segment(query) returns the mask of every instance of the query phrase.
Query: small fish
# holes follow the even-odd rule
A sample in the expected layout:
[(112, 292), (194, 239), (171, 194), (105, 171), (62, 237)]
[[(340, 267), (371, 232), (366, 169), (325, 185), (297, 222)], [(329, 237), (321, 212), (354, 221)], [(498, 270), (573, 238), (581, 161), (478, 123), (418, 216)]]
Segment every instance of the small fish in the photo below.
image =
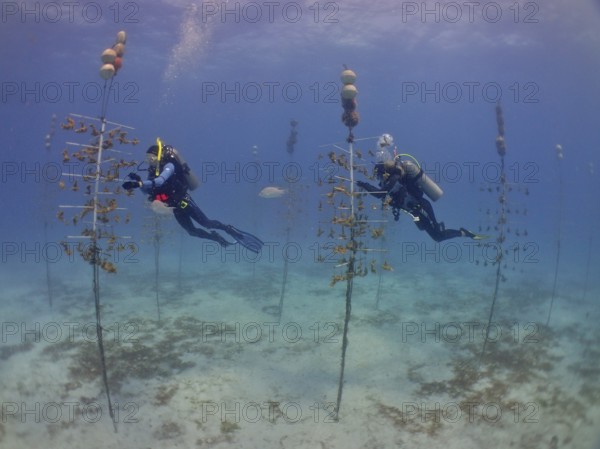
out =
[(278, 198), (286, 194), (288, 190), (273, 186), (263, 188), (259, 193), (259, 196), (263, 198), (271, 199), (272, 198)]
[(382, 269), (388, 271), (393, 271), (393, 269), (391, 265), (389, 265), (387, 261), (384, 261), (383, 266), (382, 264)]

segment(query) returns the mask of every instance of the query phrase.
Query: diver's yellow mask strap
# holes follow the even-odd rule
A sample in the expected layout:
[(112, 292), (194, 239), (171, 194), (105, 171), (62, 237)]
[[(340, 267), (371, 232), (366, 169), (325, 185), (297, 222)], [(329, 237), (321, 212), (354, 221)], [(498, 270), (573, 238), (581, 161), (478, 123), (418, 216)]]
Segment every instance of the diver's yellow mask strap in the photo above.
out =
[(156, 143), (158, 147), (157, 162), (156, 164), (155, 175), (157, 177), (159, 176), (160, 164), (162, 153), (162, 143), (160, 139), (157, 136)]

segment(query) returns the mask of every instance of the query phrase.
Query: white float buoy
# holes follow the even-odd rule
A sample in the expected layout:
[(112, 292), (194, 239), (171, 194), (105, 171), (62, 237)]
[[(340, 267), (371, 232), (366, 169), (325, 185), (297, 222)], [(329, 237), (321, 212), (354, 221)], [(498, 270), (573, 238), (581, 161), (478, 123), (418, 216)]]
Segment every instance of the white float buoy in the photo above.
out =
[(120, 43), (116, 43), (113, 47), (113, 49), (116, 53), (117, 56), (123, 56), (125, 49), (125, 48), (124, 44)]
[(358, 92), (357, 88), (354, 85), (350, 84), (345, 84), (347, 85), (344, 85), (341, 91), (341, 95), (343, 99), (354, 99), (356, 96)]
[(126, 42), (126, 32), (124, 31), (120, 31), (117, 33), (116, 42), (118, 43), (125, 44)]
[(112, 64), (114, 61), (117, 55), (115, 51), (114, 50), (109, 48), (109, 49), (104, 50), (101, 56), (101, 59), (104, 64)]
[(108, 63), (103, 65), (100, 69), (100, 76), (105, 80), (107, 80), (111, 78), (115, 73), (115, 69), (113, 65)]
[(342, 83), (346, 85), (353, 84), (356, 80), (356, 74), (351, 70), (347, 69), (347, 70), (342, 71), (340, 78)]

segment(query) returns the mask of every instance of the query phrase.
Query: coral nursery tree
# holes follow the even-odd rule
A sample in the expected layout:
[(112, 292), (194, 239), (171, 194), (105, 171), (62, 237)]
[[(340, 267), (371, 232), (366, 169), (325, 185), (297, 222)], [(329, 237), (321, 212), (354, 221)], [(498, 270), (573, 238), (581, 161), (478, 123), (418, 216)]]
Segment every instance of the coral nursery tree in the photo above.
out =
[[(332, 253), (337, 260), (335, 266), (336, 270), (329, 285), (333, 286), (340, 282), (345, 282), (345, 308), (337, 398), (334, 416), (336, 420), (339, 418), (344, 382), (346, 354), (348, 346), (348, 337), (352, 306), (353, 285), (355, 277), (361, 277), (376, 271), (376, 260), (367, 261), (367, 255), (372, 251), (378, 251), (366, 247), (364, 240), (369, 234), (375, 238), (382, 236), (380, 230), (370, 231), (370, 222), (364, 212), (363, 192), (355, 191), (355, 171), (367, 175), (365, 166), (358, 163), (360, 156), (354, 147), (355, 140), (352, 129), (359, 123), (356, 98), (357, 92), (355, 85), (356, 76), (354, 72), (346, 68), (341, 75), (343, 85), (341, 99), (343, 108), (342, 121), (348, 129), (347, 149), (334, 144), (336, 151), (328, 152), (328, 157), (335, 168), (327, 179), (319, 182), (330, 188), (329, 192), (325, 194), (327, 207), (323, 207), (322, 201), (319, 205), (319, 211), (333, 212), (333, 217), (321, 223), (329, 226), (327, 238), (335, 240), (323, 247), (324, 253), (319, 254), (319, 261), (326, 261)], [(318, 237), (326, 233), (320, 225), (318, 232)], [(383, 268), (390, 268), (386, 261)]]
[(83, 204), (76, 200), (72, 204), (60, 204), (57, 216), (58, 220), (82, 230), (69, 236), (62, 244), (66, 252), (71, 253), (73, 248), (85, 262), (89, 263), (92, 269), (92, 290), (94, 298), (99, 359), (108, 405), (109, 414), (112, 419), (115, 432), (117, 428), (111, 400), (103, 340), (102, 314), (100, 276), (101, 271), (112, 274), (117, 272), (113, 257), (117, 252), (131, 248), (131, 243), (125, 243), (128, 237), (116, 235), (115, 228), (121, 223), (127, 223), (129, 218), (118, 204), (118, 198), (123, 192), (120, 187), (119, 170), (135, 166), (136, 162), (124, 160), (124, 155), (128, 153), (122, 148), (137, 144), (139, 140), (129, 138), (128, 133), (131, 127), (108, 121), (106, 117), (108, 101), (112, 91), (114, 78), (122, 63), (126, 38), (125, 31), (117, 33), (116, 44), (102, 53), (102, 65), (100, 74), (104, 81), (101, 111), (99, 118), (70, 113), (61, 124), (61, 129), (76, 134), (78, 142), (69, 141), (62, 153), (63, 164), (65, 168), (62, 179), (59, 184), (65, 195), (70, 191), (79, 198), (82, 193), (84, 197)]
[[(515, 262), (531, 257), (532, 245), (528, 243), (521, 244), (521, 240), (529, 235), (526, 228), (527, 208), (524, 202), (516, 202), (514, 197), (519, 194), (529, 196), (529, 189), (525, 186), (521, 186), (520, 179), (508, 180), (505, 158), (507, 150), (505, 139), (505, 125), (503, 111), (500, 103), (497, 103), (495, 110), (498, 134), (496, 138), (496, 148), (500, 161), (498, 182), (481, 189), (495, 195), (496, 208), (495, 213), (492, 207), (488, 207), (486, 217), (492, 221), (484, 228), (480, 226), (479, 231), (497, 231), (495, 242), (482, 244), (486, 254), (495, 255), (490, 260), (486, 260), (482, 263), (486, 266), (490, 264), (495, 268), (495, 276), (494, 287), (483, 346), (479, 358), (479, 364), (483, 361), (489, 340), (489, 335), (500, 289), (500, 284), (507, 281), (506, 273), (509, 269), (516, 270)], [(509, 238), (515, 241), (511, 245)], [(524, 168), (530, 167), (527, 163)], [(523, 179), (524, 184), (528, 179)]]

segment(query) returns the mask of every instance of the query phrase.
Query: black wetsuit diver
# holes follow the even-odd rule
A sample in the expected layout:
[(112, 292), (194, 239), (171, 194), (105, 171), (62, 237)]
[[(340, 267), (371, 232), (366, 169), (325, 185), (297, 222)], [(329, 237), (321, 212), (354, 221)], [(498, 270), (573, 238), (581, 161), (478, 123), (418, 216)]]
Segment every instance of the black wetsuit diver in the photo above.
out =
[(371, 194), (380, 199), (391, 207), (395, 222), (399, 220), (399, 215), (401, 210), (409, 214), (419, 229), (425, 231), (437, 242), (458, 237), (469, 237), (473, 239), (481, 239), (486, 237), (471, 232), (464, 228), (458, 230), (445, 228), (444, 224), (437, 222), (431, 203), (424, 197), (424, 193), (419, 184), (420, 179), (425, 176), (422, 169), (409, 161), (404, 161), (397, 163), (392, 159), (384, 162), (380, 162), (375, 165), (375, 173), (379, 183), (379, 188), (363, 181), (357, 181), (357, 185)]
[(226, 225), (216, 220), (209, 219), (189, 195), (188, 190), (196, 186), (190, 186), (190, 170), (186, 163), (181, 161), (175, 149), (169, 145), (162, 145), (159, 152), (159, 145), (153, 145), (147, 151), (147, 157), (149, 165), (147, 181), (142, 181), (140, 176), (135, 173), (128, 174), (130, 181), (123, 182), (123, 188), (127, 190), (138, 188), (149, 195), (149, 201), (160, 201), (173, 209), (173, 214), (180, 225), (192, 236), (213, 240), (224, 247), (232, 244), (215, 231), (209, 231), (194, 226), (193, 221), (197, 222), (201, 227), (209, 229), (217, 229), (225, 232), (249, 250), (258, 253), (264, 244), (260, 239), (246, 232), (241, 231), (231, 225)]

